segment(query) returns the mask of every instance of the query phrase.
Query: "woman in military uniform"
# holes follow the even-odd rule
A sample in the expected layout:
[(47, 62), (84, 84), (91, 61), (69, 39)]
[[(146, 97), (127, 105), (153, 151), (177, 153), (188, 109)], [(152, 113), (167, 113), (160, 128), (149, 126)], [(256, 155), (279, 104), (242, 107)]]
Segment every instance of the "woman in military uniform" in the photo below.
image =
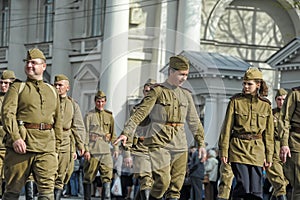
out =
[(243, 89), (242, 93), (237, 94), (232, 97), (228, 105), (223, 125), (220, 134), (219, 145), (221, 160), (225, 164), (231, 164), (232, 169), (237, 182), (233, 192), (233, 199), (237, 200), (242, 199), (248, 200), (249, 199), (263, 199), (262, 182), (262, 175), (263, 167), (267, 168), (271, 166), (272, 162), (274, 147), (274, 126), (271, 104), (266, 98), (268, 91), (265, 81), (263, 80), (262, 73), (258, 68), (251, 67), (246, 72), (243, 79)]

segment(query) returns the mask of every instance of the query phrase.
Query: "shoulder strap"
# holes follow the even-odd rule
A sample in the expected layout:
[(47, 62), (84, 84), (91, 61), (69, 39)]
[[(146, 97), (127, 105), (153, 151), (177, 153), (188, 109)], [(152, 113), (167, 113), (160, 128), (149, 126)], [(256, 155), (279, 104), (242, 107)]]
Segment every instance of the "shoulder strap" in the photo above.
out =
[(54, 94), (55, 98), (57, 98), (57, 92), (53, 86), (51, 84), (47, 83), (45, 84), (48, 85)]
[(21, 82), (18, 93), (19, 94), (22, 92), (25, 86), (25, 82)]

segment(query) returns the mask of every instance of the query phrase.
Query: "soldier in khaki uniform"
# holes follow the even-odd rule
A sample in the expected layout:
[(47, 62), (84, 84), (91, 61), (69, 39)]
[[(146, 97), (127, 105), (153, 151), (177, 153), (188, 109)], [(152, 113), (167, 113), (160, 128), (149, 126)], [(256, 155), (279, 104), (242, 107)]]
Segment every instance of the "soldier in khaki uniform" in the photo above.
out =
[(266, 170), (268, 179), (274, 188), (273, 191), (272, 197), (273, 199), (284, 200), (286, 199), (286, 187), (288, 183), (285, 178), (283, 171), (283, 166), (279, 156), (280, 152), (280, 139), (281, 137), (278, 132), (278, 125), (280, 116), (280, 112), (285, 99), (287, 94), (287, 91), (281, 88), (277, 92), (275, 98), (276, 103), (277, 107), (272, 110), (274, 118), (274, 133), (275, 143), (274, 150), (273, 163), (271, 167)]
[(263, 167), (269, 168), (272, 164), (274, 145), (274, 127), (272, 111), (270, 103), (265, 97), (267, 94), (268, 89), (265, 82), (263, 80), (261, 71), (255, 67), (251, 67), (245, 72), (243, 83), (243, 92), (232, 97), (228, 105), (219, 140), (219, 146), (221, 161), (225, 164), (231, 164), (232, 170), (236, 179), (237, 183), (233, 191), (233, 199), (253, 199), (263, 199), (262, 182), (263, 174), (262, 176)]
[(46, 69), (46, 59), (43, 53), (38, 49), (35, 48), (28, 51), (25, 65), (25, 72), (27, 76), (26, 82), (16, 82), (12, 84), (4, 99), (2, 109), (2, 120), (4, 129), (6, 133), (5, 140), (5, 145), (7, 149), (5, 157), (5, 166), (4, 170), (6, 185), (3, 200), (18, 200), (20, 192), (30, 174), (32, 173), (39, 193), (38, 200), (48, 199), (54, 200), (54, 185), (57, 169), (57, 152), (61, 144), (62, 124), (62, 119), (60, 109), (59, 97), (54, 87), (48, 84), (43, 81), (43, 74)]
[[(0, 107), (2, 107), (4, 96), (8, 90), (11, 84), (14, 82), (16, 78), (14, 72), (10, 70), (5, 70), (4, 72), (3, 70), (0, 80), (0, 90), (1, 88), (0, 97)], [(2, 142), (5, 135), (5, 131), (3, 129), (2, 120), (0, 115), (0, 199), (2, 196), (2, 192), (3, 194), (2, 187), (2, 186), (4, 178), (3, 168), (4, 164), (4, 159), (6, 150), (5, 146)]]
[(55, 196), (55, 200), (60, 200), (62, 193), (64, 185), (69, 181), (70, 175), (67, 176), (67, 172), (70, 173), (73, 171), (74, 161), (74, 157), (76, 160), (76, 153), (74, 150), (72, 142), (74, 142), (80, 152), (80, 155), (83, 155), (84, 151), (84, 144), (82, 138), (85, 137), (85, 130), (84, 123), (80, 109), (78, 104), (70, 97), (66, 95), (70, 88), (68, 76), (61, 74), (55, 76), (54, 81), (54, 85), (56, 88), (60, 97), (60, 109), (62, 114), (63, 122), (63, 128), (62, 141), (61, 145), (59, 149), (58, 160), (58, 166), (57, 177), (55, 181), (55, 191), (54, 189)]
[[(106, 102), (106, 94), (102, 91), (98, 91), (95, 95), (95, 108), (87, 113), (85, 117), (85, 123), (87, 136), (85, 141), (86, 147), (86, 151), (84, 155), (85, 159), (83, 171), (84, 171), (84, 200), (91, 200), (91, 185), (94, 180), (99, 169), (101, 180), (103, 185), (102, 194), (102, 199), (109, 200), (111, 199), (110, 191), (111, 181), (113, 174), (113, 162), (110, 148), (110, 144), (116, 137), (114, 125), (114, 120), (112, 112), (104, 109)], [(114, 150), (113, 157), (116, 158), (118, 157), (118, 146), (114, 145)]]
[(279, 135), (282, 136), (280, 143), (281, 146), (280, 151), (280, 158), (284, 164), (283, 167), (285, 175), (290, 184), (293, 188), (292, 193), (292, 200), (300, 200), (300, 170), (299, 172), (300, 164), (300, 108), (299, 104), (300, 98), (300, 87), (295, 87), (288, 94), (283, 105), (281, 112), (281, 116), (279, 126)]
[(133, 114), (126, 123), (123, 132), (115, 142), (123, 141), (123, 145), (126, 145), (126, 140), (133, 137), (133, 133), (137, 127), (148, 115), (151, 121), (143, 143), (149, 148), (149, 153), (151, 161), (154, 182), (151, 189), (149, 200), (162, 199), (164, 195), (168, 200), (175, 200), (180, 198), (180, 193), (184, 180), (187, 166), (188, 148), (184, 125), (186, 121), (199, 147), (199, 157), (206, 158), (206, 153), (204, 139), (204, 131), (195, 107), (191, 92), (181, 87), (186, 80), (189, 72), (189, 60), (183, 56), (179, 55), (170, 57), (169, 76), (165, 82), (154, 86), (144, 98)]

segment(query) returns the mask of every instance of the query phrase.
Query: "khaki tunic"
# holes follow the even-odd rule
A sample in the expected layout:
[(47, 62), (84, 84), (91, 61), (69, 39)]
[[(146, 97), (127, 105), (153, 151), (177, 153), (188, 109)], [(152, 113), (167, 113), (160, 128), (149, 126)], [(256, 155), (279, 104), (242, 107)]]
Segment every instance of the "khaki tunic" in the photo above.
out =
[[(113, 116), (111, 112), (106, 110), (100, 111), (96, 109), (92, 109), (85, 117), (86, 134), (85, 145), (86, 152), (90, 152), (91, 158), (89, 161), (85, 160), (84, 167), (84, 183), (92, 183), (96, 176), (98, 170), (100, 171), (100, 175), (102, 183), (111, 182), (112, 176), (113, 165), (111, 152), (110, 147), (111, 141), (114, 141), (116, 139), (116, 135), (114, 125), (114, 120)], [(114, 149), (115, 150), (119, 149), (115, 144)], [(94, 135), (92, 140), (92, 134)]]
[[(236, 94), (229, 102), (220, 135), (219, 144), (220, 156), (229, 158), (229, 162), (233, 162), (263, 167), (264, 159), (268, 162), (272, 162), (274, 149), (274, 127), (272, 111), (270, 104), (267, 100), (259, 98), (256, 96), (241, 94)], [(261, 135), (263, 138), (249, 140), (233, 137), (233, 134), (246, 134)]]
[[(150, 91), (144, 98), (133, 114), (126, 123), (122, 134), (131, 139), (137, 127), (148, 115), (151, 120), (151, 122), (146, 132), (144, 143), (149, 149), (154, 182), (151, 191), (151, 197), (160, 198), (165, 194), (165, 198), (179, 198), (181, 189), (183, 184), (186, 170), (187, 156), (187, 151), (188, 147), (187, 143), (185, 130), (183, 124), (187, 123), (189, 128), (193, 134), (196, 141), (199, 147), (204, 147), (204, 131), (195, 107), (191, 93), (187, 90), (180, 87), (173, 86), (166, 82), (153, 87)], [(171, 124), (178, 124), (173, 127)]]
[[(70, 174), (66, 173), (72, 173), (73, 169), (73, 162), (72, 153), (74, 152), (72, 143), (70, 138), (74, 139), (75, 144), (77, 144), (78, 149), (84, 149), (84, 144), (81, 138), (85, 137), (85, 128), (84, 123), (79, 106), (71, 97), (60, 97), (60, 104), (63, 121), (63, 130), (62, 141), (61, 145), (59, 149), (58, 162), (58, 173), (57, 177), (55, 181), (55, 188), (62, 190), (64, 186), (70, 178)], [(72, 168), (72, 171), (67, 169)]]
[(279, 135), (283, 137), (280, 142), (282, 146), (289, 146), (291, 153), (291, 158), (287, 157), (287, 160), (283, 167), (284, 169), (284, 173), (289, 182), (293, 188), (293, 199), (300, 199), (300, 175), (299, 171), (300, 161), (300, 131), (292, 130), (295, 128), (300, 128), (300, 106), (298, 106), (300, 102), (300, 87), (296, 88), (293, 88), (293, 91), (289, 92), (286, 98), (283, 106), (281, 112), (282, 116), (280, 122)]
[[(30, 80), (28, 79), (25, 83), (24, 89), (19, 91), (21, 82), (16, 82), (10, 86), (10, 88), (6, 94), (3, 102), (2, 111), (2, 120), (6, 134), (5, 142), (7, 149), (7, 153), (5, 157), (5, 169), (6, 191), (3, 199), (17, 199), (18, 196), (28, 177), (32, 172), (37, 185), (40, 196), (44, 196), (50, 199), (53, 199), (54, 182), (57, 169), (57, 156), (56, 152), (60, 147), (62, 139), (62, 120), (59, 103), (59, 97), (54, 87), (47, 84), (42, 81)], [(44, 123), (53, 125), (52, 130), (27, 129), (23, 126), (18, 126), (18, 121), (22, 121), (25, 123), (32, 123), (37, 124)], [(12, 143), (21, 138), (25, 141), (27, 148), (27, 154), (19, 154), (15, 152), (12, 147)]]
[[(2, 109), (2, 117), (4, 128), (7, 134), (6, 142), (6, 146), (11, 148), (14, 141), (21, 138), (25, 140), (27, 147), (27, 151), (34, 152), (54, 152), (60, 147), (62, 139), (62, 118), (59, 105), (60, 104), (58, 95), (55, 88), (49, 88), (53, 86), (48, 85), (42, 81), (28, 80), (23, 90), (19, 93), (20, 83), (17, 82), (11, 85), (9, 90), (5, 96)], [(34, 123), (38, 124), (40, 123), (53, 124), (53, 129), (51, 130), (27, 129), (23, 126), (18, 126), (17, 120), (26, 123)]]

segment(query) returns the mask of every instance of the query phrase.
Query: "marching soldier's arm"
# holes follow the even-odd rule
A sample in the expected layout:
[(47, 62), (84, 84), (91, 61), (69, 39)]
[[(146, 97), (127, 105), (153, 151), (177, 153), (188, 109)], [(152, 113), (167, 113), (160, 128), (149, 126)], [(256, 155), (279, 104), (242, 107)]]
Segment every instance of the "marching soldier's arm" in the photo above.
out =
[(296, 105), (297, 100), (296, 97), (295, 92), (292, 92), (287, 95), (287, 96), (282, 107), (280, 115), (279, 132), (280, 137), (281, 135), (281, 141), (280, 139), (281, 146), (288, 146), (288, 142), (290, 125), (290, 121), (292, 118)]
[(9, 89), (4, 98), (4, 99), (2, 107), (2, 119), (3, 127), (6, 133), (10, 134), (11, 137), (13, 142), (14, 142), (19, 139), (21, 139), (21, 136), (19, 132), (18, 123), (16, 118), (18, 103), (18, 98), (19, 92), (18, 94), (19, 87), (16, 86), (16, 84), (12, 84)]
[(90, 124), (89, 120), (90, 122), (89, 114), (86, 114), (85, 119), (84, 117), (84, 122), (86, 131), (85, 132), (85, 136), (83, 137), (85, 149), (86, 152), (89, 152), (89, 122)]
[(158, 91), (162, 89), (159, 87), (154, 87), (156, 88), (150, 90), (148, 94), (144, 97), (142, 101), (136, 108), (134, 112), (130, 117), (129, 119), (125, 124), (124, 131), (123, 129), (122, 135), (125, 135), (129, 140), (133, 140), (133, 137), (136, 129), (139, 124), (149, 115), (155, 104), (158, 96), (161, 93)]
[(75, 142), (76, 145), (79, 150), (83, 150), (85, 148), (83, 140), (86, 134), (85, 131), (84, 121), (83, 120), (79, 105), (75, 102), (73, 102), (74, 112), (71, 129)]
[(230, 101), (227, 108), (226, 113), (221, 130), (219, 138), (219, 142), (218, 142), (220, 157), (224, 157), (228, 158), (228, 153), (230, 137), (234, 122), (234, 102), (232, 101)]
[(197, 143), (199, 148), (205, 148), (204, 137), (204, 130), (198, 115), (196, 109), (191, 95), (189, 94), (187, 94), (188, 100), (189, 101), (188, 103), (187, 122), (188, 124), (190, 129), (194, 136), (194, 138)]
[[(54, 119), (54, 129), (56, 140), (56, 150), (58, 153), (58, 149), (59, 149), (62, 142), (63, 125), (62, 113), (60, 111), (60, 99), (58, 94), (56, 90), (55, 89), (56, 95), (56, 101), (57, 101), (56, 105), (57, 105), (55, 110)], [(51, 85), (50, 87), (52, 87)]]

